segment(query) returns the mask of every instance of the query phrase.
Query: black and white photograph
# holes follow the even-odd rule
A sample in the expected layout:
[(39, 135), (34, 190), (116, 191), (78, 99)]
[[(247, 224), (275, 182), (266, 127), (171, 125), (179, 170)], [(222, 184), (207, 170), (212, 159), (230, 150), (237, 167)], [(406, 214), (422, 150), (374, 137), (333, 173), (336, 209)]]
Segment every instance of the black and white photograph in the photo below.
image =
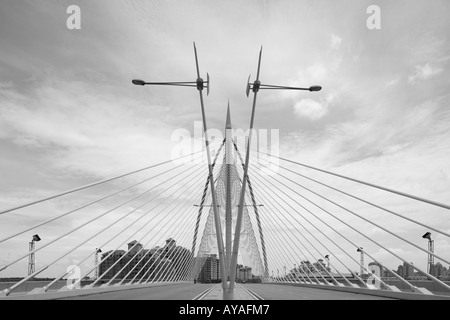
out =
[(0, 303), (13, 300), (143, 300), (166, 306), (168, 318), (275, 317), (294, 310), (303, 300), (450, 300), (450, 2), (446, 0), (69, 0), (1, 0), (0, 5)]

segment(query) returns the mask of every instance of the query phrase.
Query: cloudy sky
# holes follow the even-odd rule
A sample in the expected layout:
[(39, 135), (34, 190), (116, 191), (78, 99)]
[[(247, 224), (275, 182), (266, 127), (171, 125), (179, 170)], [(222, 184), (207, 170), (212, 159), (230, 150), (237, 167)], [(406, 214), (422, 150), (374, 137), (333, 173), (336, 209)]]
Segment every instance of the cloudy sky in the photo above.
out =
[[(245, 96), (245, 84), (249, 74), (255, 76), (259, 49), (263, 46), (261, 77), (262, 83), (298, 86), (322, 85), (323, 90), (319, 93), (263, 91), (259, 94), (255, 125), (259, 129), (279, 129), (281, 156), (445, 203), (450, 202), (450, 121), (449, 102), (450, 76), (449, 2), (445, 0), (361, 1), (265, 1), (105, 1), (7, 0), (0, 3), (0, 210), (34, 199), (169, 159), (176, 142), (170, 139), (176, 129), (194, 130), (194, 122), (202, 120), (195, 89), (162, 87), (144, 88), (133, 86), (130, 79), (140, 78), (150, 81), (193, 81), (196, 77), (192, 42), (196, 41), (202, 76), (211, 75), (211, 93), (205, 100), (209, 127), (223, 129), (229, 100), (234, 128), (248, 129), (252, 101)], [(446, 210), (395, 202), (402, 213), (420, 208), (419, 216), (428, 215), (423, 221), (450, 232), (450, 220)], [(81, 30), (67, 29), (67, 7), (76, 4), (81, 8)], [(381, 30), (369, 30), (367, 8), (374, 3), (381, 8)], [(450, 260), (448, 238), (441, 237), (441, 251)], [(5, 219), (2, 224), (3, 231), (16, 227)], [(424, 241), (411, 232), (410, 237), (422, 245)], [(377, 194), (374, 198), (383, 202), (383, 195)]]

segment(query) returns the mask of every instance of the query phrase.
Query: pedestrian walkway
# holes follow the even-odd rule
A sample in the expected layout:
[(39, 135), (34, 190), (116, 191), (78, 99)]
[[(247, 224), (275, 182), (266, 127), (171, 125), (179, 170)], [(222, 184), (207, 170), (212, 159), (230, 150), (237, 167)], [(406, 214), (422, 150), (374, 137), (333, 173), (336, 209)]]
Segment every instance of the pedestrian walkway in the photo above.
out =
[[(234, 293), (234, 300), (255, 300), (255, 298), (246, 290), (245, 290), (243, 286), (239, 285), (238, 284), (235, 288)], [(203, 300), (223, 300), (223, 293), (221, 285), (217, 285), (206, 295), (201, 299)]]

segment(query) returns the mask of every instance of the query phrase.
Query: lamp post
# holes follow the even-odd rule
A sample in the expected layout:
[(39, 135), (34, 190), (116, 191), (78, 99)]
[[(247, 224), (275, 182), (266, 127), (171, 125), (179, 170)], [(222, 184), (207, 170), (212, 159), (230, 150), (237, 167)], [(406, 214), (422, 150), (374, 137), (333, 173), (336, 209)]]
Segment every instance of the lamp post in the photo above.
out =
[(427, 272), (430, 274), (432, 274), (432, 269), (434, 265), (434, 255), (433, 257), (434, 249), (434, 240), (432, 240), (430, 231), (421, 236), (423, 237), (421, 238), (428, 239), (428, 251), (430, 252), (428, 255)]
[[(260, 73), (262, 53), (262, 47), (260, 48), (256, 79), (253, 83), (250, 83), (250, 75), (247, 81), (246, 92), (247, 98), (251, 89), (254, 94), (249, 128), (249, 135), (247, 139), (247, 145), (245, 161), (243, 171), (242, 186), (240, 191), (238, 211), (237, 213), (235, 229), (235, 235), (232, 255), (230, 264), (232, 266), (236, 265), (239, 247), (241, 228), (245, 199), (246, 187), (248, 175), (249, 160), (252, 138), (257, 97), (259, 90), (266, 89), (276, 89), (299, 90), (306, 90), (312, 92), (320, 91), (323, 88), (319, 86), (312, 86), (308, 88), (299, 88), (262, 84), (260, 80)], [(236, 276), (233, 269), (230, 275), (230, 282), (229, 291), (231, 298), (233, 295), (235, 278)]]
[(98, 254), (103, 252), (102, 251), (102, 250), (98, 248), (96, 248), (95, 255), (95, 279), (97, 279), (99, 275), (99, 270), (100, 266), (98, 266)]
[(34, 273), (35, 271), (35, 252), (34, 254), (35, 246), (35, 242), (37, 242), (41, 240), (40, 236), (36, 234), (34, 235), (33, 235), (32, 239), (29, 243), (29, 252), (30, 252), (29, 256), (28, 271), (28, 275), (30, 275)]
[(327, 270), (330, 271), (330, 264), (329, 255), (325, 255), (325, 259), (327, 260)]
[(296, 264), (294, 262), (294, 270), (293, 268), (294, 278), (297, 283), (298, 278), (297, 271), (297, 269)]
[(364, 252), (362, 247), (361, 247), (357, 249), (357, 252), (360, 252), (360, 275), (363, 276), (364, 274)]
[[(194, 50), (197, 75), (197, 81), (179, 82), (147, 82), (143, 80), (136, 79), (131, 81), (133, 84), (139, 86), (154, 85), (173, 86), (196, 87), (199, 93), (200, 102), (203, 127), (203, 132), (205, 140), (205, 144), (208, 163), (209, 179), (214, 217), (216, 232), (218, 251), (219, 255), (220, 271), (222, 282), (224, 300), (232, 300), (233, 297), (231, 289), (231, 295), (227, 287), (227, 276), (225, 259), (224, 246), (220, 221), (220, 217), (217, 204), (217, 199), (214, 182), (215, 183), (210, 152), (210, 143), (208, 133), (203, 96), (203, 90), (207, 88), (207, 94), (209, 94), (210, 83), (209, 74), (207, 74), (207, 81), (204, 81), (200, 76), (199, 66), (196, 47), (194, 42)], [(230, 273), (235, 273), (235, 269)], [(230, 278), (230, 284), (232, 279)]]

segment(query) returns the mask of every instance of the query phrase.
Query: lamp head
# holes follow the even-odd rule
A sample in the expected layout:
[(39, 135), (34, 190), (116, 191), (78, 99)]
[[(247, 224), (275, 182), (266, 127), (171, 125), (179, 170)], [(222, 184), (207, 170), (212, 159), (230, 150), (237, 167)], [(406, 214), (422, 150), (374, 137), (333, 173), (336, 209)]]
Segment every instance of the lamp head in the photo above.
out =
[(312, 92), (314, 92), (321, 91), (322, 87), (320, 86), (311, 86), (310, 88), (309, 86), (309, 91)]
[(432, 233), (428, 232), (426, 233), (421, 237), (425, 239), (431, 240), (431, 234)]
[(34, 236), (33, 234), (32, 240), (33, 242), (37, 242), (41, 240), (42, 239), (38, 236), (40, 235), (35, 234)]
[(138, 85), (143, 86), (145, 85), (145, 81), (137, 79), (133, 79), (135, 80), (132, 80), (132, 82), (134, 85)]

